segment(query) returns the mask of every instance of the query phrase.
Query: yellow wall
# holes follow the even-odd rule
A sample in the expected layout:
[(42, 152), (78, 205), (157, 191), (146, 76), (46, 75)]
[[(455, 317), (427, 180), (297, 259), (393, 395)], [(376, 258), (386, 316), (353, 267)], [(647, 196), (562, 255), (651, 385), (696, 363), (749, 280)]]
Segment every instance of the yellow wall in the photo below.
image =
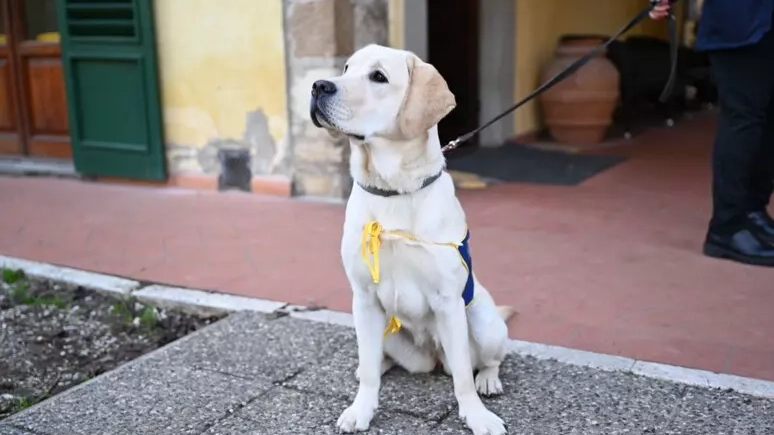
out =
[[(515, 0), (516, 4), (515, 79), (515, 99), (520, 99), (539, 85), (541, 69), (552, 59), (558, 38), (563, 34), (578, 33), (613, 34), (646, 5), (646, 0), (596, 0), (589, 2), (562, 0)], [(542, 127), (538, 103), (533, 101), (522, 107), (514, 114), (516, 134), (530, 132)], [(667, 33), (666, 21), (646, 20), (626, 35), (645, 34), (655, 36), (666, 37)], [(678, 9), (678, 22), (681, 14)]]
[[(267, 116), (269, 134), (276, 144), (283, 144), (287, 128), (284, 42), (282, 21), (282, 0), (154, 0), (155, 16), (166, 143), (175, 147), (201, 148), (213, 139), (242, 140), (246, 129), (246, 114), (260, 110)], [(195, 158), (183, 159), (170, 158), (173, 172), (200, 171)]]

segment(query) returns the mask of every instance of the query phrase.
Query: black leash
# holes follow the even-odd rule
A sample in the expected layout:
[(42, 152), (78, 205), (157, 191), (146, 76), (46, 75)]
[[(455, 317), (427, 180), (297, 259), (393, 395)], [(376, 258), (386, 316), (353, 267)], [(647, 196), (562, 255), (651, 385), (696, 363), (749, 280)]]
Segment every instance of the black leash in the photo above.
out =
[[(670, 70), (667, 82), (663, 91), (659, 98), (660, 102), (665, 103), (672, 93), (676, 77), (676, 72), (678, 64), (678, 56), (679, 44), (677, 32), (677, 25), (675, 16), (670, 6), (669, 13), (667, 17), (668, 25), (668, 30), (670, 49)], [(672, 5), (678, 1), (676, 0), (670, 0), (670, 5)]]
[[(469, 132), (451, 141), (441, 149), (444, 153), (453, 150), (485, 129), (568, 77), (594, 57), (606, 49), (609, 45), (649, 16), (652, 9), (659, 4), (659, 0), (650, 0), (650, 4), (634, 17), (615, 34), (581, 58), (534, 90), (524, 98), (488, 122)], [(667, 16), (670, 48), (670, 72), (667, 82), (659, 100), (663, 103), (671, 95), (675, 80), (676, 73), (679, 42), (677, 36), (676, 18), (671, 7)], [(678, 0), (670, 0), (670, 5), (674, 5)]]

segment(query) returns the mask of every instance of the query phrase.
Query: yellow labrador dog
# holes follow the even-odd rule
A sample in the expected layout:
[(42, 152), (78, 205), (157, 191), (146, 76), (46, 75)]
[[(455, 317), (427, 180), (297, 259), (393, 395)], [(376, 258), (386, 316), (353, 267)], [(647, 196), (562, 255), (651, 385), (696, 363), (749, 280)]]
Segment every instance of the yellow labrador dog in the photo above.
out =
[(378, 406), (381, 375), (396, 364), (413, 373), (432, 372), (439, 361), (452, 377), (460, 416), (475, 435), (505, 435), (504, 421), (485, 407), (478, 394), (491, 395), (503, 392), (498, 369), (506, 353), (507, 321), (513, 310), (509, 307), (497, 307), (487, 290), (480, 284), (473, 273), (468, 241), (469, 237), (465, 214), (456, 196), (452, 179), (446, 171), (436, 124), (455, 107), (455, 98), (436, 69), (412, 53), (372, 44), (359, 50), (349, 59), (342, 75), (313, 83), (310, 115), (316, 126), (327, 129), (332, 135), (347, 135), (351, 146), (350, 170), (355, 183), (347, 205), (341, 249), (343, 265), (353, 292), (353, 314), (357, 339), (359, 388), (354, 402), (341, 415), (336, 425), (345, 434), (367, 430)]

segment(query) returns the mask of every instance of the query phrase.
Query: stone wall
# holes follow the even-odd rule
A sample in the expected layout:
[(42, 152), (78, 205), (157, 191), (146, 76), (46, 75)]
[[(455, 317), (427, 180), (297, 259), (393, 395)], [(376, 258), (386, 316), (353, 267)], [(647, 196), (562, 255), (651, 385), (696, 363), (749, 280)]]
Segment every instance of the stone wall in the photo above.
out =
[(311, 85), (315, 80), (340, 74), (347, 58), (358, 48), (371, 43), (387, 44), (388, 32), (388, 0), (284, 0), (289, 120), (289, 143), (292, 157), (293, 195), (338, 198), (347, 198), (352, 184), (348, 168), (349, 148), (345, 139), (333, 139), (326, 131), (314, 127), (309, 117), (309, 104)]

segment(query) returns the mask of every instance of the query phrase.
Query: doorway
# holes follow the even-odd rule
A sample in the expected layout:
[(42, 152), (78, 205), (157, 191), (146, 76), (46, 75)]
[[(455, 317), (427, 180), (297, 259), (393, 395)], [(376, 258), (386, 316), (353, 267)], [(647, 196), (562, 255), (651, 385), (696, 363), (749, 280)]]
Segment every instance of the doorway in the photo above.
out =
[(56, 0), (0, 0), (0, 155), (28, 156), (66, 158), (72, 158), (67, 115), (67, 106), (56, 10)]
[[(427, 38), (428, 59), (445, 79), (450, 89), (456, 98), (457, 107), (438, 124), (439, 134), (442, 145), (478, 127), (480, 110), (479, 67), (479, 28), (480, 4), (479, 0), (427, 0)], [(479, 138), (476, 136), (469, 141), (468, 146), (477, 146)]]

